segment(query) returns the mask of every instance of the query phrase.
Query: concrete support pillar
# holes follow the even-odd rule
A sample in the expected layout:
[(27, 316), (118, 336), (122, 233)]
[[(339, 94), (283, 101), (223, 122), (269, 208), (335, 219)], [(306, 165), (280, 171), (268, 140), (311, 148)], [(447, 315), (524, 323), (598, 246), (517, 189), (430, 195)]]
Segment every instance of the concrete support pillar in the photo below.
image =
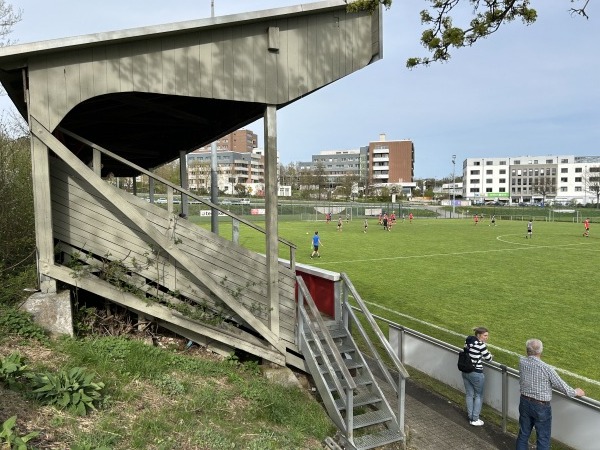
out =
[(277, 204), (278, 193), (277, 176), (277, 140), (276, 107), (273, 105), (267, 105), (264, 115), (265, 165), (265, 194), (266, 248), (268, 278), (269, 282), (267, 292), (271, 309), (270, 314), (270, 328), (272, 332), (279, 336), (279, 322), (280, 318), (279, 303), (278, 260), (278, 235)]

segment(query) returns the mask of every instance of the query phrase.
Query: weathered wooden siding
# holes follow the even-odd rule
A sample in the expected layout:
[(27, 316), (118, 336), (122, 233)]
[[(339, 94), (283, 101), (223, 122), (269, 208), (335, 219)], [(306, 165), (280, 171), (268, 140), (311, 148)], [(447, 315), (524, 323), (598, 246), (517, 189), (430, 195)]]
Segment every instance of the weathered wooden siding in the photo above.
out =
[[(91, 253), (97, 257), (113, 261), (121, 261), (137, 275), (157, 283), (172, 292), (177, 292), (197, 303), (213, 307), (217, 304), (206, 287), (193, 282), (186, 268), (174, 265), (170, 258), (163, 256), (139, 228), (100, 196), (96, 195), (87, 183), (63, 162), (54, 158), (51, 162), (52, 228), (55, 239), (80, 249), (82, 254)], [(176, 216), (170, 215), (164, 209), (114, 188), (116, 195), (126, 195), (129, 202), (144, 214), (145, 218), (165, 235), (170, 237), (173, 243), (195, 260), (211, 278), (227, 289), (259, 319), (267, 326), (269, 321), (269, 307), (267, 303), (267, 285), (266, 260), (263, 255), (256, 254)], [(280, 300), (280, 337), (294, 348), (295, 310), (295, 276), (288, 268), (281, 265), (279, 270)], [(236, 320), (241, 321), (235, 311), (228, 311)]]
[[(132, 91), (263, 103), (277, 105), (285, 104), (366, 66), (379, 50), (379, 24), (376, 15), (348, 14), (341, 8), (317, 13), (216, 27), (198, 28), (183, 33), (160, 36), (151, 35), (135, 41), (101, 43), (73, 50), (31, 56), (29, 62), (31, 113), (48, 129), (53, 130), (70, 110), (83, 101), (99, 95)], [(280, 47), (278, 52), (268, 51), (268, 27), (279, 27)]]

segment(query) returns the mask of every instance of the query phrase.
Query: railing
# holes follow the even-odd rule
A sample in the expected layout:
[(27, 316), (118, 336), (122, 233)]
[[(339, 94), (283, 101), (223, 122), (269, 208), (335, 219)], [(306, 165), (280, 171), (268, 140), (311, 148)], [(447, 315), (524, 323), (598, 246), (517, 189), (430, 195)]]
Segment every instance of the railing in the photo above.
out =
[[(396, 393), (398, 405), (397, 418), (399, 428), (402, 432), (404, 428), (405, 411), (404, 406), (406, 379), (410, 377), (397, 353), (390, 344), (376, 322), (374, 317), (370, 312), (348, 277), (345, 273), (341, 273), (342, 287), (342, 319), (345, 325), (350, 329), (348, 325), (350, 320), (360, 334), (363, 340), (367, 346), (380, 372), (388, 384), (393, 387)], [(392, 362), (393, 366), (398, 374), (398, 380), (395, 381), (388, 366), (384, 362), (379, 351), (373, 343), (368, 334), (354, 313), (354, 308), (361, 312), (383, 348), (387, 356)], [(352, 306), (348, 301), (348, 294), (350, 294), (358, 305), (358, 308)]]
[[(346, 416), (344, 421), (336, 408), (332, 407), (331, 413), (336, 414), (339, 422), (344, 424), (341, 428), (345, 428), (347, 438), (352, 442), (353, 438), (353, 397), (356, 384), (344, 362), (344, 361), (323, 320), (320, 313), (309, 292), (303, 279), (297, 275), (298, 291), (298, 341), (301, 352), (306, 344), (302, 337), (306, 334), (312, 338), (336, 388), (340, 394), (345, 393)], [(331, 352), (334, 361), (331, 361), (329, 354), (323, 347), (318, 331), (319, 330)], [(334, 363), (340, 368), (342, 384), (333, 366)], [(305, 305), (309, 306), (307, 310)]]
[[(149, 177), (150, 181), (155, 180), (167, 186), (168, 205), (172, 208), (173, 200), (173, 191), (176, 191), (183, 195), (187, 196), (211, 208), (213, 212), (217, 211), (224, 214), (232, 219), (232, 228), (234, 235), (239, 228), (239, 224), (241, 223), (265, 235), (267, 231), (252, 222), (230, 212), (228, 210), (202, 198), (188, 190), (169, 181), (147, 170), (88, 140), (66, 129), (59, 127), (59, 131), (90, 147), (95, 151), (99, 152)], [(296, 245), (278, 236), (278, 241), (288, 247), (290, 255), (291, 269), (294, 270)]]
[[(463, 392), (464, 388), (462, 377), (456, 366), (459, 348), (378, 316), (372, 316), (374, 320), (387, 324), (389, 328), (389, 344), (401, 362), (416, 369), (441, 382)], [(553, 438), (571, 447), (583, 450), (596, 450), (600, 441), (600, 402), (586, 397), (580, 398), (570, 398), (559, 392), (555, 391), (552, 398), (553, 418), (552, 434)], [(520, 393), (519, 384), (519, 372), (504, 365), (493, 362), (483, 362), (486, 381), (484, 393), (484, 402), (495, 410), (501, 415), (503, 431), (506, 431), (508, 419), (518, 420), (519, 414), (518, 409)]]

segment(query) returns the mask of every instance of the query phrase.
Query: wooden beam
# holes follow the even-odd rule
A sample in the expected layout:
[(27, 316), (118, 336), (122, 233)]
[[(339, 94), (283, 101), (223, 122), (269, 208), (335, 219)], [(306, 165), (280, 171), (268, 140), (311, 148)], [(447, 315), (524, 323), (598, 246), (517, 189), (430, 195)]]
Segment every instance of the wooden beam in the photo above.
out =
[(52, 209), (50, 191), (49, 158), (47, 146), (33, 135), (31, 141), (32, 169), (32, 174), (34, 209), (34, 220), (36, 233), (37, 261), (40, 290), (43, 293), (56, 293), (57, 289), (56, 282), (48, 277), (45, 272), (48, 267), (54, 264), (54, 242), (52, 230)]
[(151, 224), (147, 220), (136, 208), (128, 203), (125, 193), (118, 191), (119, 195), (115, 195), (115, 190), (101, 179), (95, 176), (92, 170), (88, 167), (46, 129), (41, 123), (31, 116), (30, 121), (32, 134), (50, 148), (67, 164), (81, 175), (89, 185), (133, 222), (155, 243), (171, 256), (176, 262), (189, 270), (191, 275), (196, 281), (209, 289), (238, 314), (255, 330), (284, 355), (285, 346), (278, 336), (253, 315), (247, 308), (235, 299), (231, 293), (205, 274), (204, 270), (190, 257), (178, 248), (176, 244), (165, 236)]
[(144, 316), (150, 316), (176, 326), (210, 338), (274, 362), (281, 365), (285, 365), (285, 350), (283, 354), (272, 350), (251, 341), (258, 341), (253, 337), (247, 337), (236, 329), (238, 336), (226, 332), (227, 328), (222, 329), (190, 320), (180, 314), (165, 306), (143, 300), (129, 293), (120, 290), (106, 282), (92, 276), (85, 276), (73, 279), (71, 268), (55, 265), (48, 268), (48, 272), (50, 276), (68, 284), (97, 294)]
[(270, 305), (270, 330), (280, 337), (279, 283), (278, 258), (278, 238), (277, 203), (278, 194), (277, 171), (277, 140), (276, 105), (267, 105), (264, 115), (265, 167), (265, 202), (267, 277), (268, 284), (267, 289), (267, 295)]

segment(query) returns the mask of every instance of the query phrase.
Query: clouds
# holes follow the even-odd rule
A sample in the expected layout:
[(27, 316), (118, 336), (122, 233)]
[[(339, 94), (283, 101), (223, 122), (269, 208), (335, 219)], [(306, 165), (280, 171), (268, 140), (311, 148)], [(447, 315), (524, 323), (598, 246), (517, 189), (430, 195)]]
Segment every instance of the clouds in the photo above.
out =
[[(384, 11), (384, 59), (280, 110), (278, 114), (278, 145), (283, 162), (309, 160), (312, 154), (331, 149), (358, 148), (386, 132), (388, 139), (413, 139), (416, 151), (415, 176), (420, 177), (442, 177), (452, 172), (451, 155), (457, 154), (457, 161), (472, 157), (556, 154), (599, 155), (600, 111), (600, 61), (597, 50), (600, 39), (600, 9), (592, 2), (588, 7), (589, 20), (569, 16), (568, 9), (573, 5), (567, 0), (554, 1), (534, 0), (531, 5), (538, 10), (538, 22), (528, 27), (512, 22), (494, 35), (470, 48), (455, 50), (449, 63), (411, 70), (404, 68), (407, 57), (425, 55), (419, 41), (421, 31), (419, 11), (428, 5), (424, 0), (397, 0), (389, 11)], [(25, 42), (209, 17), (211, 1), (183, 0), (168, 3), (163, 0), (139, 0), (91, 2), (22, 0), (11, 2), (24, 10), (24, 20), (16, 26), (12, 38)], [(297, 4), (302, 1), (276, 0), (215, 0), (216, 15), (222, 15)], [(250, 128), (259, 135), (262, 144), (263, 124), (255, 123)]]

